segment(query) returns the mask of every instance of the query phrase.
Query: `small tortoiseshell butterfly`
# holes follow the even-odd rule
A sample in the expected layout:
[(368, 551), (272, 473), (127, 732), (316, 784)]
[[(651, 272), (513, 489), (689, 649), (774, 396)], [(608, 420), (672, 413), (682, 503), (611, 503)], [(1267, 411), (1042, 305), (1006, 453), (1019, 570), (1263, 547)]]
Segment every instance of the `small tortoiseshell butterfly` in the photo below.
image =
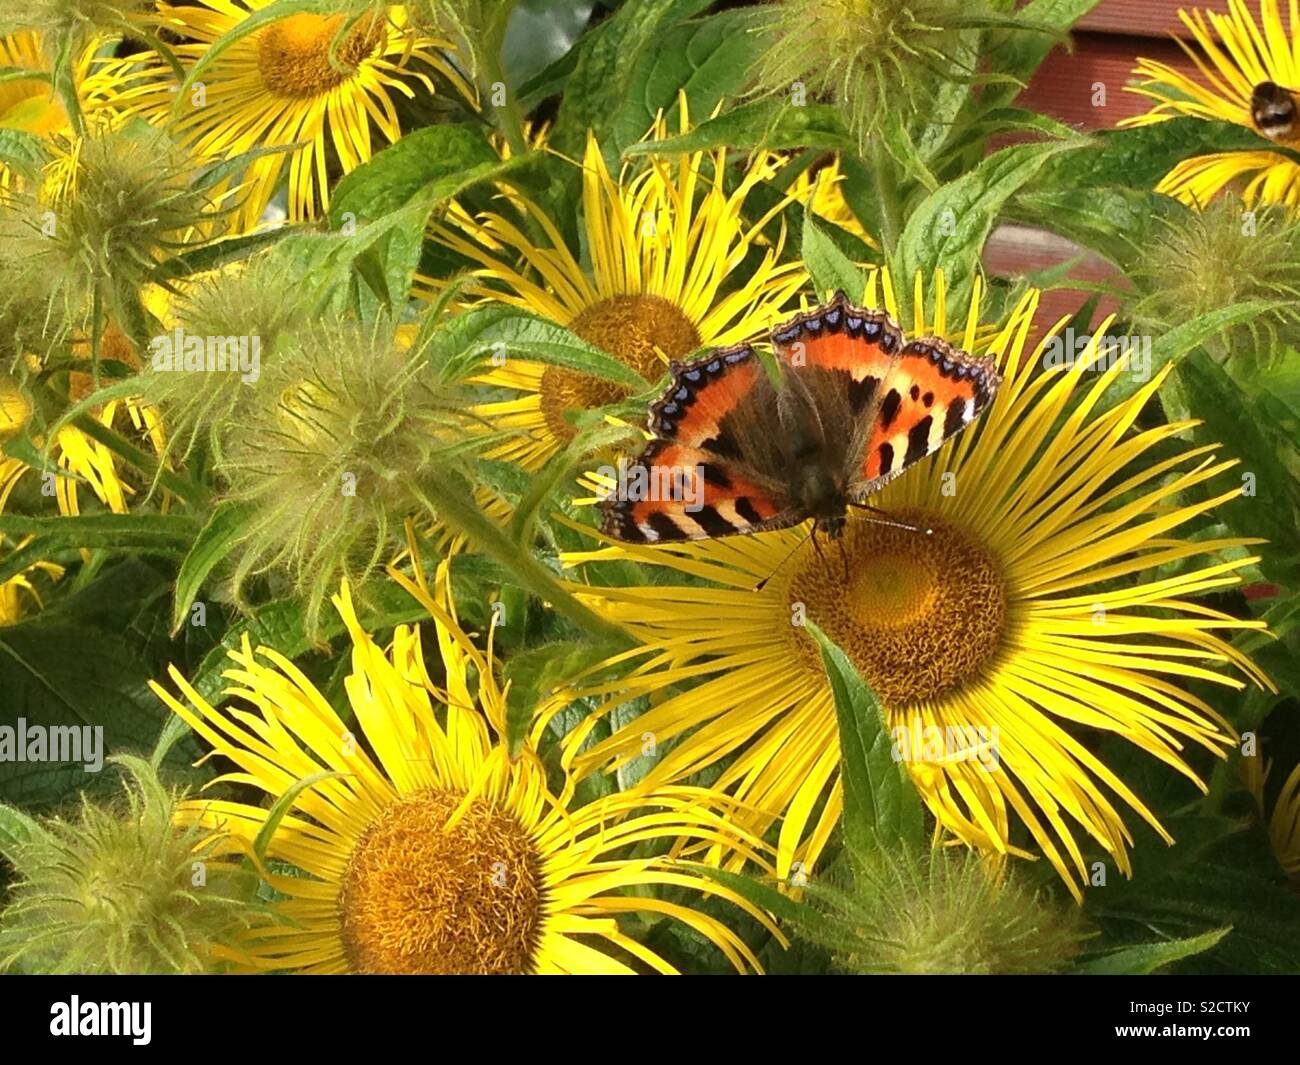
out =
[(906, 342), (901, 329), (883, 312), (858, 308), (840, 291), (828, 304), (794, 318), (771, 333), (782, 382), (776, 387), (751, 346), (742, 345), (708, 353), (690, 362), (673, 364), (671, 386), (650, 408), (649, 427), (654, 437), (627, 471), (633, 483), (654, 484), (656, 471), (675, 471), (676, 491), (631, 493), (644, 498), (606, 498), (602, 532), (619, 540), (638, 543), (692, 540), (786, 528), (814, 518), (816, 530), (836, 539), (845, 525), (848, 506), (856, 506), (971, 423), (988, 405), (1001, 382), (992, 359), (978, 359), (934, 336)]

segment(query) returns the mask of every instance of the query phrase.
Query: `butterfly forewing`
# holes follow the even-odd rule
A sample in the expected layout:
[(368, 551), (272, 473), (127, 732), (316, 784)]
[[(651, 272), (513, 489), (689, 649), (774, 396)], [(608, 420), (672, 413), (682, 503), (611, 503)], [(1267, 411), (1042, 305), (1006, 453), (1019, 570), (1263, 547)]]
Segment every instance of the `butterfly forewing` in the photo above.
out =
[[(701, 539), (793, 525), (804, 518), (787, 503), (780, 485), (760, 468), (766, 461), (756, 433), (774, 410), (776, 394), (752, 349), (744, 346), (708, 354), (685, 364), (674, 365), (672, 381), (662, 397), (650, 408), (649, 427), (655, 437), (626, 472), (628, 483), (642, 487), (630, 496), (606, 500), (602, 531), (623, 541), (656, 543)], [(668, 491), (676, 483), (680, 491)]]
[(906, 343), (880, 390), (879, 402), (849, 491), (854, 501), (860, 501), (913, 464), (937, 450), (984, 411), (1001, 381), (990, 359), (978, 359), (938, 338), (928, 337)]

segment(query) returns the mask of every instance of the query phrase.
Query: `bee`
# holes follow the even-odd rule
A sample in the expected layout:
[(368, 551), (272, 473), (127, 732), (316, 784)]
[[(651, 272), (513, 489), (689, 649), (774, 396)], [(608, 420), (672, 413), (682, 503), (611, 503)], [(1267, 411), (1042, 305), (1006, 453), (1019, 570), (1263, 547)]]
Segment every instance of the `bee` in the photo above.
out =
[(1297, 93), (1270, 81), (1265, 81), (1256, 85), (1252, 91), (1250, 111), (1253, 123), (1258, 132), (1273, 141), (1289, 142), (1300, 136), (1300, 107), (1297, 103)]

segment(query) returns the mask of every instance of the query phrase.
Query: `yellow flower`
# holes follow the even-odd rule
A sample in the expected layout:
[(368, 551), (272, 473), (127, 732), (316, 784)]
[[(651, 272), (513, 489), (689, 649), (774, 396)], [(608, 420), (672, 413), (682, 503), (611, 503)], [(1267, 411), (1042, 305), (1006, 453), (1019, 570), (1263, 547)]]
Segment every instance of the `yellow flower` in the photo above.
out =
[[(42, 35), (33, 31), (22, 31), (0, 38), (0, 68), (19, 68), (32, 70), (34, 77), (0, 81), (0, 129), (12, 129), (46, 138), (70, 132), (69, 116), (50, 83), (51, 63), (43, 45)], [(95, 41), (85, 48), (74, 70), (74, 75), (83, 107), (90, 107), (88, 97), (101, 97), (111, 90), (111, 78), (92, 71), (95, 50), (101, 42)], [(7, 187), (12, 179), (9, 168), (0, 163), (0, 187)]]
[(809, 168), (802, 171), (792, 186), (793, 197), (800, 202), (808, 204), (815, 215), (851, 233), (873, 248), (879, 249), (878, 243), (864, 228), (844, 197), (842, 186), (845, 176), (841, 168), (839, 157), (834, 158), (814, 173)]
[[(433, 239), (475, 263), (465, 295), (524, 308), (563, 326), (625, 362), (652, 383), (662, 375), (670, 359), (681, 359), (705, 345), (723, 345), (739, 341), (773, 324), (808, 276), (800, 264), (780, 262), (786, 236), (783, 223), (773, 244), (760, 235), (787, 201), (782, 202), (751, 225), (742, 215), (751, 191), (773, 171), (774, 157), (762, 153), (752, 160), (730, 194), (722, 186), (725, 151), (652, 156), (646, 168), (611, 177), (595, 137), (589, 136), (582, 166), (582, 244), (589, 267), (567, 246), (555, 221), (536, 205), (509, 194), (546, 239), (538, 242), (506, 214), (486, 213), (473, 218), (456, 206), (432, 230)], [(482, 405), (476, 412), (495, 429), (513, 431), (519, 438), (491, 454), (536, 469), (575, 436), (564, 413), (596, 408), (623, 399), (626, 391), (614, 384), (558, 367), (513, 359), (482, 377), (483, 383), (514, 390), (518, 397)], [(649, 133), (653, 141), (670, 135), (662, 115)], [(685, 100), (680, 104), (682, 133), (690, 128)], [(422, 276), (421, 283), (436, 291), (447, 283)]]
[[(347, 584), (334, 600), (353, 640), (352, 671), (343, 684), (356, 724), (344, 724), (324, 697), (288, 659), (268, 648), (232, 651), (228, 694), (237, 707), (216, 710), (173, 668), (170, 675), (183, 700), (155, 685), (155, 691), (215, 749), (238, 767), (224, 777), (277, 797), (308, 781), (271, 837), (267, 859), (290, 863), (306, 875), (264, 874), (285, 899), (273, 905), (283, 921), (253, 928), (242, 943), (257, 968), (308, 973), (629, 973), (635, 964), (660, 972), (674, 971), (663, 958), (631, 936), (619, 920), (625, 915), (675, 918), (714, 943), (739, 970), (759, 968), (749, 948), (722, 920), (656, 894), (658, 886), (691, 889), (729, 899), (763, 918), (729, 890), (654, 853), (679, 840), (736, 846), (752, 855), (749, 837), (729, 827), (708, 791), (678, 787), (613, 794), (577, 806), (569, 779), (559, 794), (551, 792), (542, 764), (528, 748), (513, 762), (503, 742), (505, 694), (494, 678), (491, 651), (479, 651), (455, 620), (444, 563), (433, 595), (420, 574), (415, 581), (393, 574), (434, 616), (442, 688), (427, 673), (419, 630), (399, 626), (387, 656), (357, 621)], [(267, 824), (267, 809), (235, 802), (191, 800), (184, 817), (252, 844)]]
[(0, 67), (24, 68), (46, 77), (0, 81), (0, 128), (22, 130), (42, 137), (66, 130), (68, 123), (66, 113), (54, 94), (48, 77), (49, 63), (42, 49), (40, 36), (34, 32), (24, 31), (0, 38)]
[[(24, 603), (29, 600), (38, 609), (43, 607), (39, 589), (33, 580), (41, 572), (53, 580), (61, 579), (64, 568), (52, 562), (36, 561), (6, 580), (0, 581), (0, 628), (15, 624), (29, 611)], [(6, 550), (6, 538), (0, 535), (0, 563), (4, 562), (7, 556), (28, 546), (32, 538), (27, 538), (17, 543), (12, 552)], [(7, 493), (5, 485), (7, 461), (0, 461), (0, 511), (3, 511), (3, 498)]]
[[(416, 87), (434, 93), (433, 73), (442, 75), (468, 97), (472, 92), (443, 52), (450, 42), (418, 33), (409, 26), (404, 6), (393, 6), (360, 17), (335, 41), (348, 22), (344, 14), (296, 13), (234, 41), (204, 69), (179, 109), (174, 132), (203, 157), (221, 159), (264, 146), (303, 146), (262, 157), (249, 165), (236, 222), (243, 231), (256, 226), (288, 169), (288, 220), (295, 222), (314, 218), (329, 205), (329, 162), (334, 156), (345, 174), (372, 158), (371, 123), (389, 144), (402, 136), (394, 96), (416, 97)], [(187, 71), (272, 0), (204, 0), (181, 7), (158, 3), (158, 27), (190, 41), (173, 49)], [(116, 81), (106, 100), (127, 115), (139, 115), (158, 125), (170, 122), (179, 87), (163, 59), (150, 53), (108, 63)]]
[[(661, 755), (644, 779), (660, 785), (715, 767), (717, 787), (758, 811), (737, 823), (760, 835), (779, 818), (778, 871), (816, 861), (838, 820), (842, 802), (836, 717), (820, 658), (801, 621), (813, 621), (844, 649), (881, 699), (919, 791), (945, 833), (994, 855), (1026, 854), (1012, 844), (1014, 816), (1077, 895), (1087, 875), (1077, 833), (1093, 838), (1127, 874), (1131, 839), (1116, 798), (1169, 838), (1142, 800), (1076, 735), (1075, 726), (1120, 736), (1199, 784), (1182, 751), (1190, 743), (1222, 756), (1232, 729), (1211, 707), (1179, 682), (1204, 681), (1241, 689), (1237, 672), (1262, 684), (1267, 679), (1218, 632), (1263, 626), (1193, 602), (1195, 594), (1237, 583), (1247, 540), (1179, 537), (1175, 531), (1240, 492), (1230, 485), (1196, 503), (1186, 493), (1235, 465), (1177, 442), (1193, 422), (1138, 428), (1137, 417), (1164, 379), (1164, 372), (1109, 409), (1097, 408), (1104, 391), (1127, 371), (1120, 360), (1098, 374), (1096, 342), (1068, 369), (1026, 346), (1039, 296), (1028, 292), (987, 345), (979, 341), (977, 287), (964, 332), (964, 348), (995, 357), (1006, 380), (977, 426), (885, 488), (872, 502), (928, 534), (852, 516), (841, 541), (823, 548), (797, 529), (656, 547), (615, 544), (569, 560), (635, 559), (691, 578), (636, 587), (573, 586), (591, 607), (635, 633), (647, 658), (628, 677), (586, 692), (609, 697), (606, 709), (645, 694), (654, 700), (649, 711), (579, 754), (596, 718), (572, 733), (570, 755), (579, 774), (634, 761), (650, 733)], [(941, 275), (934, 317), (925, 321), (917, 276), (915, 333), (949, 333)], [(866, 301), (899, 315), (888, 275), (872, 274)]]
[[(1290, 0), (1290, 32), (1284, 26), (1278, 0), (1260, 0), (1258, 23), (1243, 0), (1229, 0), (1229, 13), (1179, 10), (1179, 17), (1196, 42), (1197, 48), (1176, 37), (1204, 80), (1193, 78), (1162, 62), (1141, 57), (1134, 74), (1143, 80), (1127, 89), (1157, 102), (1148, 113), (1121, 121), (1120, 126), (1144, 126), (1183, 116), (1237, 124), (1292, 147), (1300, 143), (1300, 119), (1293, 122), (1282, 112), (1297, 112), (1292, 91), (1300, 87), (1300, 18), (1295, 0)], [(1203, 206), (1229, 184), (1242, 181), (1241, 195), (1247, 205), (1275, 203), (1300, 209), (1300, 167), (1284, 154), (1263, 148), (1207, 154), (1179, 162), (1155, 188), (1192, 206)]]
[(1300, 884), (1300, 763), (1295, 766), (1280, 788), (1270, 811), (1266, 810), (1265, 787), (1272, 768), (1272, 762), (1266, 764), (1261, 755), (1242, 759), (1242, 770), (1247, 786), (1255, 800), (1261, 817), (1265, 819), (1271, 849), (1279, 864), (1288, 877)]

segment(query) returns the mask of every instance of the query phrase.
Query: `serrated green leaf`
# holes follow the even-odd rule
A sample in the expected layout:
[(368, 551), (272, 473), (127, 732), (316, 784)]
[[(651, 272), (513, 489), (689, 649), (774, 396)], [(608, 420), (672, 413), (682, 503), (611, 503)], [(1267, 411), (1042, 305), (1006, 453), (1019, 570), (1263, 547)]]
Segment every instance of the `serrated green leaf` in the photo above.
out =
[(652, 46), (642, 51), (632, 66), (622, 100), (610, 120), (607, 137), (601, 142), (608, 156), (616, 157), (643, 138), (658, 114), (662, 112), (669, 130), (680, 129), (680, 95), (685, 94), (690, 114), (697, 116), (711, 115), (724, 98), (741, 93), (749, 76), (749, 71), (762, 52), (763, 38), (754, 30), (759, 15), (751, 10), (739, 9), (676, 25), (657, 35)]
[(563, 97), (550, 141), (556, 149), (571, 156), (581, 156), (589, 129), (601, 134), (625, 97), (627, 84), (637, 56), (643, 48), (653, 47), (658, 32), (707, 8), (712, 0), (626, 0), (615, 13), (586, 35), (577, 46), (578, 54), (573, 71), (565, 84)]
[(1165, 966), (1212, 949), (1232, 930), (1231, 925), (1196, 936), (1155, 943), (1147, 943), (1121, 948), (1084, 962), (1071, 971), (1076, 975), (1145, 975), (1153, 973)]
[(454, 365), (468, 366), (480, 360), (485, 353), (491, 353), (561, 366), (615, 382), (642, 392), (647, 386), (646, 381), (624, 363), (554, 323), (515, 308), (498, 304), (481, 306), (451, 319), (434, 333), (426, 349), (431, 365), (446, 372)]
[(865, 293), (866, 281), (864, 271), (845, 256), (813, 219), (811, 211), (804, 214), (802, 241), (802, 256), (805, 266), (812, 278), (818, 296), (823, 298), (842, 290), (854, 304), (861, 303)]
[(212, 571), (232, 550), (251, 511), (251, 507), (230, 501), (220, 503), (194, 540), (180, 568), (175, 586), (171, 624), (173, 635), (183, 625), (200, 590)]
[(522, 748), (538, 704), (584, 671), (616, 654), (620, 648), (577, 640), (556, 642), (539, 646), (514, 654), (506, 664), (505, 678), (511, 686), (507, 696), (507, 742), (511, 757), (516, 756)]
[(437, 125), (412, 130), (340, 179), (332, 194), (329, 216), (331, 228), (337, 230), (349, 220), (366, 225), (416, 201), (430, 210), (440, 202), (458, 194), (477, 182), (496, 178), (523, 164), (527, 157), (518, 157), (504, 162), (479, 128), (466, 125)]
[(44, 141), (39, 136), (18, 129), (0, 129), (0, 163), (28, 176), (35, 175), (50, 158), (49, 151)]
[(795, 107), (782, 101), (767, 99), (745, 104), (693, 125), (689, 132), (656, 141), (641, 141), (624, 147), (623, 155), (628, 158), (655, 153), (699, 152), (724, 148), (738, 150), (759, 148), (790, 149), (805, 147), (824, 149), (847, 149), (854, 144), (843, 124), (839, 110), (831, 105), (817, 104)]
[(1055, 142), (1021, 144), (1002, 149), (984, 160), (978, 167), (927, 196), (910, 215), (897, 244), (892, 263), (896, 294), (907, 305), (899, 308), (904, 321), (911, 320), (912, 279), (919, 271), (932, 294), (936, 270), (942, 268), (947, 280), (949, 306), (966, 305), (986, 241), (1007, 201), (1053, 157), (1079, 149), (1086, 141), (1065, 143)]
[(1271, 301), (1249, 301), (1203, 313), (1163, 333), (1152, 338), (1150, 374), (1121, 372), (1103, 395), (1102, 404), (1106, 407), (1122, 402), (1140, 390), (1150, 378), (1162, 370), (1166, 365), (1179, 364), (1192, 352), (1227, 328), (1268, 312), (1278, 306)]

